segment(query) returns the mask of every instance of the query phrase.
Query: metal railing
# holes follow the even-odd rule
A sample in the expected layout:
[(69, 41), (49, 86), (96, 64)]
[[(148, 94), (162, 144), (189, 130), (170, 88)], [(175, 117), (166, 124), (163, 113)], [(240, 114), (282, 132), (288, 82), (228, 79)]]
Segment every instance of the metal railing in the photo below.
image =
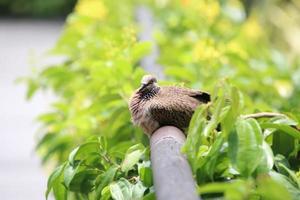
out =
[(151, 158), (152, 168), (154, 177), (154, 184), (157, 200), (199, 200), (196, 190), (196, 184), (193, 178), (191, 169), (184, 155), (180, 151), (183, 144), (185, 140), (185, 136), (182, 131), (175, 127), (171, 126), (164, 126), (159, 129), (152, 135), (150, 139), (151, 147)]

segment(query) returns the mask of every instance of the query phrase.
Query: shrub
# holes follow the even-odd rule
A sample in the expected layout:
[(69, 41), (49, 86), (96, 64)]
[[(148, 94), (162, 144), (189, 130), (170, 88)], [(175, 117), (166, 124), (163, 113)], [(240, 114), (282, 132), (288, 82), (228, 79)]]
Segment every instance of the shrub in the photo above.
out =
[[(182, 0), (172, 1), (143, 1), (155, 14), (156, 27), (155, 38), (160, 50), (159, 62), (164, 68), (168, 83), (181, 82), (192, 88), (211, 91), (213, 99), (212, 103), (198, 108), (194, 115), (189, 128), (187, 139), (182, 151), (187, 155), (199, 187), (199, 191), (204, 199), (220, 198), (231, 199), (299, 199), (300, 194), (299, 165), (298, 155), (300, 134), (297, 127), (299, 123), (299, 98), (297, 61), (289, 62), (280, 51), (272, 47), (255, 14), (246, 18), (241, 4), (237, 1)], [(58, 65), (51, 66), (26, 80), (29, 86), (27, 96), (31, 97), (37, 89), (48, 89), (53, 91), (58, 97), (50, 112), (41, 115), (39, 119), (43, 126), (37, 149), (45, 163), (54, 163), (58, 166), (48, 179), (47, 197), (51, 190), (57, 199), (154, 199), (151, 166), (149, 159), (148, 139), (143, 135), (140, 129), (133, 127), (127, 106), (128, 100), (133, 90), (138, 87), (141, 76), (145, 73), (139, 65), (139, 61), (151, 51), (151, 43), (137, 40), (138, 27), (134, 18), (134, 10), (139, 1), (81, 0), (67, 20), (64, 32), (52, 53), (66, 56), (66, 61)], [(261, 117), (247, 114), (260, 111), (279, 111), (285, 113), (270, 117)], [(216, 129), (221, 123), (221, 130)]]

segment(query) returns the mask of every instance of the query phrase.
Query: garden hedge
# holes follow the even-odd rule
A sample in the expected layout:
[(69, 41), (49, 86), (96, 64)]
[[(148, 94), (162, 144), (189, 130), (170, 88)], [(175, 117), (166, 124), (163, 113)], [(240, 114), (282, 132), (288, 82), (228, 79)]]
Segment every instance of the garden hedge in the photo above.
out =
[[(151, 52), (152, 46), (151, 42), (139, 41), (137, 37), (140, 30), (134, 15), (136, 6), (142, 3), (150, 8), (154, 15), (155, 24), (154, 37), (160, 51), (158, 62), (164, 69), (166, 80), (159, 80), (162, 85), (179, 85), (209, 91), (212, 95), (212, 102), (197, 109), (190, 124), (186, 142), (182, 150), (187, 156), (199, 188), (199, 194), (204, 199), (273, 199), (292, 200), (300, 199), (299, 146), (300, 133), (298, 127), (300, 119), (299, 58), (287, 59), (287, 54), (274, 45), (266, 33), (267, 26), (262, 26), (257, 12), (247, 17), (240, 1), (184, 0), (164, 1), (148, 0), (144, 1), (132, 0), (113, 1), (109, 0), (79, 0), (73, 13), (68, 16), (63, 33), (51, 54), (65, 56), (64, 62), (47, 68), (25, 79), (28, 85), (27, 98), (31, 97), (39, 90), (51, 90), (57, 98), (49, 112), (41, 114), (38, 118), (42, 126), (40, 130), (37, 151), (41, 156), (44, 164), (57, 167), (49, 177), (46, 197), (51, 191), (57, 200), (72, 199), (155, 199), (149, 155), (148, 139), (139, 128), (132, 125), (128, 108), (128, 101), (131, 94), (139, 85), (140, 78), (146, 73), (139, 65), (139, 61)], [(268, 112), (283, 113), (272, 117), (248, 115), (249, 113)], [(220, 123), (221, 130), (217, 128)]]

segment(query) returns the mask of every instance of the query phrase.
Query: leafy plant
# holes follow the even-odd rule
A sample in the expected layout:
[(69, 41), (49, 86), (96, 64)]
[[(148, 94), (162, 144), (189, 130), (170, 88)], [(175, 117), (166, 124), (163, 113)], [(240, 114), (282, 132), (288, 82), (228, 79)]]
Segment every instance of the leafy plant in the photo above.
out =
[[(299, 138), (299, 100), (300, 94), (297, 80), (291, 77), (298, 73), (297, 62), (286, 59), (280, 51), (271, 45), (255, 14), (246, 18), (241, 3), (237, 1), (184, 0), (168, 1), (156, 1), (148, 0), (141, 2), (148, 6), (155, 15), (156, 28), (155, 39), (160, 49), (159, 62), (164, 68), (168, 80), (160, 84), (170, 84), (174, 82), (181, 82), (192, 88), (209, 90), (212, 94), (212, 102), (197, 109), (191, 121), (186, 142), (182, 150), (187, 156), (199, 187), (200, 195), (205, 199), (299, 199)], [(37, 151), (42, 157), (44, 163), (58, 166), (49, 178), (46, 197), (52, 192), (56, 199), (155, 199), (147, 137), (131, 123), (127, 102), (133, 90), (138, 87), (140, 79), (144, 73), (138, 62), (152, 50), (151, 43), (138, 41), (137, 37), (139, 28), (135, 21), (134, 10), (141, 1), (136, 0), (113, 1), (109, 0), (80, 0), (67, 21), (64, 31), (52, 53), (65, 56), (65, 62), (48, 68), (24, 80), (28, 83), (27, 97), (31, 98), (38, 89), (52, 90), (57, 96), (50, 112), (40, 115), (38, 119), (42, 124)], [(267, 111), (276, 113), (259, 113)]]
[[(300, 180), (296, 173), (299, 169), (299, 160), (296, 159), (299, 146), (288, 148), (290, 151), (285, 157), (279, 153), (286, 153), (286, 148), (282, 148), (283, 152), (278, 152), (279, 141), (274, 137), (279, 133), (288, 137), (297, 143), (300, 133), (296, 127), (287, 126), (287, 124), (294, 125), (299, 123), (284, 115), (273, 117), (257, 115), (260, 119), (255, 119), (255, 115), (239, 115), (243, 107), (238, 108), (237, 103), (241, 99), (236, 99), (236, 89), (232, 89), (229, 104), (227, 99), (227, 104), (220, 107), (225, 100), (225, 95), (218, 96), (213, 104), (217, 106), (207, 107), (203, 106), (198, 109), (194, 115), (191, 123), (189, 133), (183, 150), (187, 155), (199, 186), (199, 190), (205, 199), (214, 196), (224, 197), (228, 199), (298, 199), (300, 193), (298, 181)], [(210, 128), (212, 124), (220, 124), (224, 129), (220, 131)], [(212, 117), (208, 120), (208, 113), (212, 113)], [(222, 88), (221, 91), (226, 91), (226, 88)], [(293, 161), (293, 166), (288, 163)], [(273, 152), (278, 153), (275, 157)], [(283, 127), (290, 127), (286, 129)]]
[[(144, 145), (137, 144), (129, 148), (124, 156), (123, 162), (119, 163), (118, 158), (113, 156), (115, 152), (106, 145), (106, 141), (103, 137), (94, 139), (89, 142), (82, 144), (71, 152), (67, 162), (56, 169), (49, 178), (48, 184), (48, 188), (45, 196), (48, 197), (50, 191), (53, 191), (55, 198), (60, 199), (66, 199), (73, 195), (76, 198), (103, 199), (107, 199), (111, 197), (115, 199), (138, 199), (142, 198), (147, 187), (142, 184), (141, 180), (144, 180), (147, 186), (147, 181), (151, 183), (151, 172), (149, 166), (145, 163), (138, 163), (140, 159), (148, 157)], [(140, 181), (138, 177), (142, 178)]]

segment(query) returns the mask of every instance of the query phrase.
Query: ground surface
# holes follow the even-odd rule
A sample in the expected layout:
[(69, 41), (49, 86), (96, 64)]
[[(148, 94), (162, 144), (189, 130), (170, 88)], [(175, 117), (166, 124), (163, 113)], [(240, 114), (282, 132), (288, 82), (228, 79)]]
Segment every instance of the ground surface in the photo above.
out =
[(47, 110), (49, 103), (54, 98), (48, 94), (39, 94), (29, 102), (24, 101), (25, 91), (25, 86), (13, 83), (17, 77), (30, 74), (32, 64), (41, 67), (41, 63), (58, 61), (45, 58), (44, 53), (54, 45), (61, 31), (63, 23), (62, 21), (45, 21), (14, 19), (0, 19), (0, 200), (40, 200), (44, 199), (44, 191), (46, 187), (46, 182), (47, 176), (45, 170), (40, 167), (40, 162), (34, 151), (35, 142), (34, 135), (38, 127), (37, 123), (34, 122), (35, 117), (43, 111)]

